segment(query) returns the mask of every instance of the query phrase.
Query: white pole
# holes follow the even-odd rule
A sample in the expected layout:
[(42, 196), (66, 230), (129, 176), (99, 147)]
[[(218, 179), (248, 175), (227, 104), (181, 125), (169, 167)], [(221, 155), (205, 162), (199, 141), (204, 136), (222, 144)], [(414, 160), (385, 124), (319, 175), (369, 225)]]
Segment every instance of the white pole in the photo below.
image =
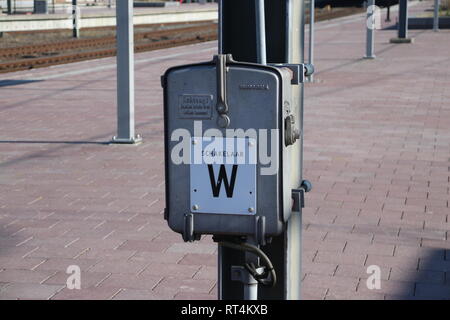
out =
[(135, 101), (134, 90), (134, 39), (133, 16), (133, 0), (121, 0), (116, 2), (117, 36), (117, 113), (118, 117), (117, 122), (117, 136), (113, 137), (112, 142), (130, 144), (141, 142), (140, 136), (135, 134), (134, 105)]
[[(310, 0), (310, 9), (309, 7), (310, 12), (310, 16), (309, 35), (309, 64), (314, 65), (314, 45), (315, 41), (314, 36), (315, 36), (314, 32), (315, 20), (315, 0)], [(314, 76), (312, 73), (309, 77), (309, 82), (314, 82)]]
[(440, 0), (435, 0), (434, 3), (434, 14), (433, 25), (433, 29), (435, 32), (439, 31), (439, 16)]

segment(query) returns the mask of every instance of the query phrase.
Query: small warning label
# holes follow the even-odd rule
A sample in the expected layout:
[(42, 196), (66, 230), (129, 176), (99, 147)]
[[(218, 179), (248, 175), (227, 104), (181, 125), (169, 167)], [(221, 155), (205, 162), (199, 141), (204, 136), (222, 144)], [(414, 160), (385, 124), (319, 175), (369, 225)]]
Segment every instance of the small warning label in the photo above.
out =
[(179, 117), (182, 119), (211, 119), (212, 115), (212, 107), (213, 95), (190, 95), (186, 94), (179, 96)]

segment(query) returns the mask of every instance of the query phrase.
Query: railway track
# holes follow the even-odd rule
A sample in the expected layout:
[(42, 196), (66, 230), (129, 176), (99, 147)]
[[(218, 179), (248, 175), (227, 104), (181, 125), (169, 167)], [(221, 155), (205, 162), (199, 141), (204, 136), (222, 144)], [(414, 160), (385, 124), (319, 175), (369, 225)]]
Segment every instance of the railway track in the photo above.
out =
[[(0, 49), (0, 69), (0, 73), (24, 70), (92, 59), (114, 56), (116, 55), (116, 41), (115, 37), (105, 37), (94, 39), (77, 39), (55, 43), (49, 43), (11, 48)], [(217, 39), (217, 24), (211, 23), (206, 25), (171, 29), (137, 33), (135, 35), (135, 52), (142, 52), (177, 46), (209, 41)]]
[[(114, 36), (106, 36), (104, 37), (85, 39), (75, 39), (31, 45), (8, 48), (0, 48), (0, 73), (4, 73), (30, 69), (93, 59), (116, 56), (116, 40)], [(206, 22), (201, 25), (190, 26), (183, 23), (181, 26), (163, 30), (157, 30), (135, 33), (135, 52), (142, 52), (215, 40), (217, 39), (217, 23)], [(364, 12), (362, 8), (341, 8), (333, 11), (319, 10), (316, 14), (317, 21), (332, 19), (361, 12)]]

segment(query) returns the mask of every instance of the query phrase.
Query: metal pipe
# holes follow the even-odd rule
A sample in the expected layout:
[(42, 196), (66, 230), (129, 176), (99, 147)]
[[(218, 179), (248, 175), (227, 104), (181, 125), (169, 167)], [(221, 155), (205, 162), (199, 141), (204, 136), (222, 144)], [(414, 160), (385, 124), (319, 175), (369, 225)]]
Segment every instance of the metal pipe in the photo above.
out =
[(266, 38), (265, 19), (265, 9), (264, 0), (255, 0), (256, 16), (256, 31), (257, 57), (258, 63), (263, 64), (267, 64)]
[[(309, 37), (309, 64), (314, 65), (314, 55), (315, 35), (314, 29), (315, 25), (315, 0), (310, 0), (310, 8), (309, 6), (310, 14)], [(309, 82), (313, 82), (314, 80), (314, 76), (312, 73), (309, 77)]]
[(375, 0), (368, 0), (367, 14), (366, 29), (367, 27), (366, 44), (366, 56), (363, 58), (369, 59), (373, 59), (375, 58), (374, 51), (374, 31), (376, 26), (375, 25), (375, 15), (376, 11), (375, 4)]
[(433, 25), (433, 29), (435, 32), (439, 31), (439, 16), (440, 0), (435, 0), (434, 3), (434, 14)]
[[(244, 283), (244, 300), (258, 300), (258, 284), (249, 274), (248, 276), (252, 279), (248, 279), (247, 283)], [(245, 254), (245, 262), (248, 263), (253, 263), (258, 266), (259, 262), (259, 261), (258, 257), (251, 253), (247, 252)]]

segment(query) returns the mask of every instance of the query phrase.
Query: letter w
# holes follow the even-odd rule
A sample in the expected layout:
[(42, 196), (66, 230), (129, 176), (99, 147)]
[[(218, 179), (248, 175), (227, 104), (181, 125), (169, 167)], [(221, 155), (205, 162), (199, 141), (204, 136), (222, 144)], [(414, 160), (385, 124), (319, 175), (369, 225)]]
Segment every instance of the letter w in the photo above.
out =
[(213, 195), (215, 198), (219, 197), (221, 186), (223, 181), (225, 186), (225, 190), (228, 198), (232, 198), (233, 196), (234, 189), (238, 165), (233, 165), (230, 182), (229, 183), (227, 173), (224, 165), (220, 166), (219, 174), (216, 182), (213, 165), (209, 164), (208, 167), (210, 179)]

